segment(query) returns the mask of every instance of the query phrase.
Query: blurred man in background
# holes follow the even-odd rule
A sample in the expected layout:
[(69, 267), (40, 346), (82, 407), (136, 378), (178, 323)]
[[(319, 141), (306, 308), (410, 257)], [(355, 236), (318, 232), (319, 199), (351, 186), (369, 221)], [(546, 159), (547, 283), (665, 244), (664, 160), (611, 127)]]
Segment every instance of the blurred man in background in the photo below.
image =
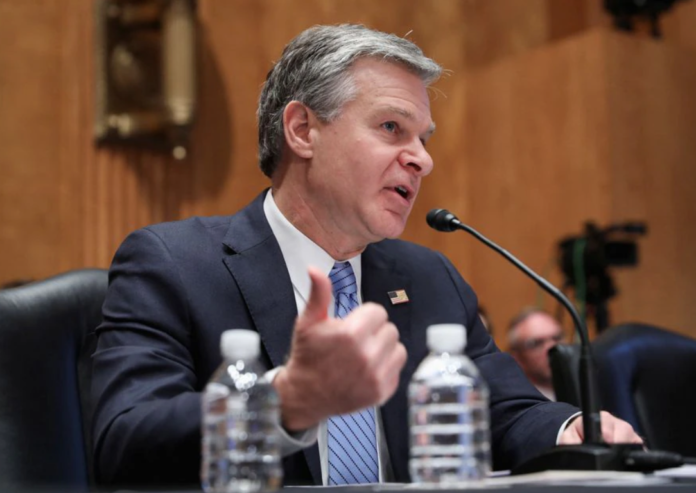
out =
[(548, 351), (557, 344), (563, 342), (565, 337), (562, 328), (556, 319), (544, 311), (534, 307), (525, 309), (512, 319), (509, 327), (508, 338), (510, 352), (529, 379), (544, 396), (553, 401), (556, 399), (553, 387), (551, 370), (548, 358)]

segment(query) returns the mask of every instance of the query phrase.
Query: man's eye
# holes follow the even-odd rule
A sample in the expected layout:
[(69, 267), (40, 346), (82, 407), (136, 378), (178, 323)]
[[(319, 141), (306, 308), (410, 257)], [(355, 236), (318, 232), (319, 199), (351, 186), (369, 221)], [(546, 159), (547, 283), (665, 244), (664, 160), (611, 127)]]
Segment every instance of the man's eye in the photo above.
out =
[(392, 121), (388, 122), (386, 122), (382, 124), (383, 128), (389, 132), (392, 133), (396, 132), (398, 129), (398, 127), (396, 123)]

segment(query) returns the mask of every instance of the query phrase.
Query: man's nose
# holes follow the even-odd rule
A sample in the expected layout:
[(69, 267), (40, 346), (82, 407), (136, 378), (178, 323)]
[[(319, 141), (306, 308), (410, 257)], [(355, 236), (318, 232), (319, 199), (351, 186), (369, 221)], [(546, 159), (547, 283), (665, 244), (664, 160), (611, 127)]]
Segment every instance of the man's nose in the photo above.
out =
[(419, 139), (402, 152), (399, 158), (399, 161), (402, 166), (410, 168), (414, 170), (417, 176), (427, 176), (432, 170), (434, 166), (432, 158), (421, 141)]

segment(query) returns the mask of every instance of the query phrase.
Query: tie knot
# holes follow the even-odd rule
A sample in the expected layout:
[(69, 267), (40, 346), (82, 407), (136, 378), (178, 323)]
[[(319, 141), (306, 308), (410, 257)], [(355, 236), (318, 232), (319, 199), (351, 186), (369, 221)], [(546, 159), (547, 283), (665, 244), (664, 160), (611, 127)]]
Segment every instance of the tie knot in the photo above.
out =
[(329, 275), (332, 283), (334, 296), (338, 298), (338, 294), (355, 295), (357, 292), (357, 288), (356, 279), (351, 264), (348, 262), (336, 262), (333, 267)]

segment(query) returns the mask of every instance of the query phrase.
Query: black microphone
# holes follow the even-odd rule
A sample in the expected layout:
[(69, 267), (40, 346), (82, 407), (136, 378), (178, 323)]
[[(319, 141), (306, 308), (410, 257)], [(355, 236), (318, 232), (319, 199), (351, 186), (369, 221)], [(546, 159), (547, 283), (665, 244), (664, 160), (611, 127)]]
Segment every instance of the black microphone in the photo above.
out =
[(599, 404), (594, 377), (594, 366), (587, 331), (572, 303), (554, 286), (529, 268), (506, 250), (496, 244), (472, 228), (464, 224), (453, 214), (445, 209), (433, 209), (427, 214), (426, 219), (429, 226), (438, 231), (445, 232), (451, 232), (460, 229), (466, 231), (503, 256), (511, 262), (556, 299), (570, 312), (581, 341), (581, 366), (580, 375), (582, 396), (581, 401), (581, 407), (583, 419), (584, 442), (592, 444), (602, 443), (601, 426), (599, 411)]
[(432, 228), (438, 231), (445, 232), (453, 232), (461, 223), (456, 216), (447, 210), (443, 209), (433, 209), (427, 213), (426, 219), (427, 224)]
[(642, 446), (635, 444), (619, 444), (607, 445), (602, 438), (599, 403), (593, 357), (586, 327), (572, 304), (565, 295), (549, 282), (537, 274), (510, 253), (467, 225), (463, 224), (455, 215), (445, 209), (433, 209), (426, 216), (427, 224), (437, 231), (450, 232), (461, 229), (469, 233), (507, 259), (563, 305), (570, 314), (580, 339), (580, 366), (579, 377), (581, 389), (581, 407), (583, 424), (584, 440), (583, 445), (565, 445), (557, 446), (550, 451), (528, 461), (512, 471), (513, 474), (528, 473), (554, 469), (585, 470), (641, 470), (645, 472), (673, 466), (673, 462), (656, 460), (657, 464), (642, 460), (638, 466), (633, 458), (636, 453), (642, 452)]

